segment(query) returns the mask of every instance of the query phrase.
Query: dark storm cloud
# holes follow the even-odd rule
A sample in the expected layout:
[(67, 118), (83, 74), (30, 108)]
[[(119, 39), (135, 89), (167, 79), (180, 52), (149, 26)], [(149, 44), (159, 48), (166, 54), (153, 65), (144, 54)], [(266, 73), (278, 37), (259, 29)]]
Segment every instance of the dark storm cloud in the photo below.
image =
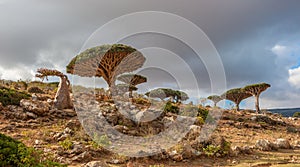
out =
[[(288, 69), (292, 64), (277, 63), (287, 61), (274, 54), (271, 50), (275, 45), (285, 41), (289, 41), (299, 42), (300, 36), (299, 32), (300, 26), (300, 13), (298, 9), (300, 2), (296, 0), (285, 1), (279, 0), (231, 0), (223, 1), (211, 0), (207, 1), (191, 0), (187, 1), (177, 0), (152, 1), (130, 0), (93, 1), (69, 0), (62, 1), (56, 0), (44, 2), (33, 0), (20, 1), (12, 0), (0, 0), (0, 69), (3, 77), (12, 72), (16, 66), (22, 66), (26, 69), (34, 70), (42, 66), (63, 70), (70, 59), (78, 53), (87, 38), (98, 28), (112, 19), (132, 12), (143, 11), (161, 11), (173, 13), (183, 17), (191, 21), (201, 28), (211, 40), (218, 50), (224, 65), (228, 87), (239, 87), (249, 83), (262, 82), (272, 83), (272, 87), (265, 95), (265, 99), (276, 101), (284, 100), (282, 96), (297, 98), (299, 97), (290, 93), (299, 91), (288, 85)], [(124, 39), (124, 43), (131, 44), (135, 47), (140, 48), (152, 46), (165, 48), (184, 58), (193, 70), (203, 92), (210, 93), (210, 84), (207, 72), (202, 62), (195, 64), (194, 53), (191, 49), (174, 39), (143, 34), (143, 35)], [(156, 76), (158, 81), (169, 81), (164, 77)], [(170, 25), (170, 29), (177, 25)], [(286, 42), (285, 46), (292, 43)]]

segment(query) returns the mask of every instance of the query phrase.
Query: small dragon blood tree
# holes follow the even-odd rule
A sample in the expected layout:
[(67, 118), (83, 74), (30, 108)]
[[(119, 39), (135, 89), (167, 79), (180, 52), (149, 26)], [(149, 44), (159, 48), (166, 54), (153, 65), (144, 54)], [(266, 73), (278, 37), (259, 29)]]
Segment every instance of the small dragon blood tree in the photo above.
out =
[[(135, 74), (125, 74), (120, 76), (116, 79), (118, 80), (122, 82), (123, 82), (128, 85), (129, 91), (129, 97), (132, 97), (132, 91), (136, 91), (137, 89), (136, 86), (136, 85), (147, 82), (147, 78), (143, 76)], [(132, 87), (136, 88), (136, 89), (132, 89), (130, 88)]]
[(114, 89), (117, 76), (124, 73), (132, 72), (142, 67), (146, 59), (142, 54), (142, 53), (131, 47), (126, 45), (120, 44), (115, 44), (111, 45), (103, 45), (94, 47), (86, 50), (75, 57), (71, 61), (67, 66), (67, 73), (77, 75), (83, 77), (102, 77), (107, 82), (110, 92)]
[(236, 110), (238, 111), (240, 110), (239, 105), (241, 101), (247, 98), (252, 96), (251, 94), (246, 92), (241, 88), (233, 88), (235, 89), (231, 89), (227, 91), (223, 94), (222, 93), (221, 98), (229, 100), (235, 103), (236, 105)]
[(209, 96), (206, 98), (214, 102), (214, 107), (216, 107), (217, 103), (222, 100), (223, 100), (220, 96), (216, 95), (213, 95)]
[(270, 87), (271, 87), (271, 85), (266, 83), (260, 83), (258, 84), (248, 85), (243, 88), (244, 91), (250, 94), (255, 97), (255, 104), (256, 112), (258, 113), (260, 112), (259, 101), (259, 97), (261, 93)]
[(65, 75), (61, 72), (60, 71), (43, 68), (41, 68), (37, 70), (37, 72), (36, 77), (41, 78), (43, 81), (45, 77), (48, 81), (48, 76), (55, 76), (60, 77), (60, 82), (58, 86), (58, 89), (55, 96), (54, 103), (54, 107), (58, 109), (62, 109), (73, 108), (72, 102), (70, 96), (70, 90), (69, 92), (70, 83), (67, 76)]

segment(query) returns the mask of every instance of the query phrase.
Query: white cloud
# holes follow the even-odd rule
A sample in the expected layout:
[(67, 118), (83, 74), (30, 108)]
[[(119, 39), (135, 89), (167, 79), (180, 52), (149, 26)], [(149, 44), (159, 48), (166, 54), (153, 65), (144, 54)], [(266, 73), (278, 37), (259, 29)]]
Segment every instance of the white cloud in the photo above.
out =
[(293, 87), (294, 85), (294, 87), (299, 89), (300, 87), (300, 67), (293, 69), (289, 69), (289, 76), (288, 81)]
[(286, 46), (281, 45), (277, 44), (272, 48), (271, 47), (271, 51), (278, 56), (288, 56), (288, 54), (290, 51), (290, 49)]

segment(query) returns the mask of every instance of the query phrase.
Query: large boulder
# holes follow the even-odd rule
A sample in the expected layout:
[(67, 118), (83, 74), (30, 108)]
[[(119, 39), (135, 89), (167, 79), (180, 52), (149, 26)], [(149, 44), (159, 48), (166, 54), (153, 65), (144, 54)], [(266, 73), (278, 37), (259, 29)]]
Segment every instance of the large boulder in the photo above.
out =
[(280, 138), (278, 139), (273, 143), (280, 149), (291, 149), (291, 146), (288, 140), (282, 138)]
[(271, 151), (276, 148), (274, 147), (273, 143), (269, 142), (270, 141), (263, 139), (259, 139), (261, 140), (257, 140), (256, 145), (255, 143), (256, 148), (262, 151)]
[(47, 115), (50, 109), (50, 105), (47, 102), (43, 101), (36, 101), (24, 99), (23, 98), (20, 102), (20, 105), (24, 110), (25, 111), (31, 112), (39, 116), (42, 116)]

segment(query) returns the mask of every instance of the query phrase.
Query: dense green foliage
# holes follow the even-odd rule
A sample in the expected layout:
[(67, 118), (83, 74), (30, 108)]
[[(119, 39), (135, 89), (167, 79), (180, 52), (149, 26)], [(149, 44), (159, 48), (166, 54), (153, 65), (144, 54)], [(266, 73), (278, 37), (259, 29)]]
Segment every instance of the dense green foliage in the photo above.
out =
[(50, 161), (42, 161), (40, 158), (40, 153), (39, 153), (32, 148), (27, 147), (22, 143), (2, 134), (0, 134), (0, 166), (11, 167), (33, 167), (31, 166), (38, 167), (42, 167), (47, 166), (45, 167), (60, 166), (66, 166)]
[(4, 106), (9, 105), (18, 105), (20, 104), (20, 100), (25, 99), (29, 99), (31, 96), (29, 94), (15, 90), (3, 87), (0, 87), (0, 101)]

